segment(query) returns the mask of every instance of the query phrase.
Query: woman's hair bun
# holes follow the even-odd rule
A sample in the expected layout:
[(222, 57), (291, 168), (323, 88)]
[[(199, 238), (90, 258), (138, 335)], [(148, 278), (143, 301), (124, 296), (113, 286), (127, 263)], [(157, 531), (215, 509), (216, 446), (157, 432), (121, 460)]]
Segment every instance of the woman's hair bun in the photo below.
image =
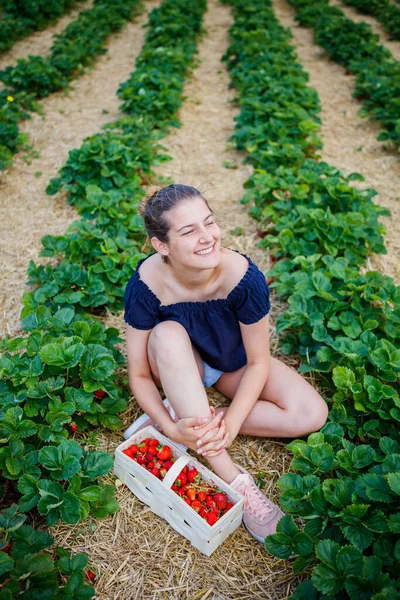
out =
[(140, 215), (143, 217), (148, 203), (162, 188), (158, 186), (150, 186), (146, 194), (140, 202), (137, 209)]

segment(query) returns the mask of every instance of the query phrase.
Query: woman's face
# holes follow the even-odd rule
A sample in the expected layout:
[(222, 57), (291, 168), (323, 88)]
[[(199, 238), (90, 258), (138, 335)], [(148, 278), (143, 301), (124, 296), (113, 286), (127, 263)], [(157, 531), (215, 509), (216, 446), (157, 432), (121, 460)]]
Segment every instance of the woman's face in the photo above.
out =
[(169, 232), (169, 239), (166, 245), (169, 251), (168, 258), (180, 262), (186, 266), (196, 268), (212, 268), (218, 265), (220, 260), (221, 231), (215, 222), (213, 215), (201, 197), (197, 197), (181, 202), (167, 213), (167, 218), (171, 226)]

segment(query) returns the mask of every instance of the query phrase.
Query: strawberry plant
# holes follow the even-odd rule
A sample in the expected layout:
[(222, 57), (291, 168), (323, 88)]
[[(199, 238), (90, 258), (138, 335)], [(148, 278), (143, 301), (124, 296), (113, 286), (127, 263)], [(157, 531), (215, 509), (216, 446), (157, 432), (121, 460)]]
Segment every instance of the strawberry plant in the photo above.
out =
[[(26, 139), (18, 130), (18, 122), (22, 119), (30, 117), (26, 110), (32, 111), (38, 108), (34, 101), (66, 87), (70, 81), (83, 72), (84, 67), (92, 63), (97, 56), (106, 52), (104, 42), (111, 33), (120, 29), (139, 7), (139, 0), (129, 0), (122, 4), (117, 0), (96, 0), (92, 8), (81, 12), (76, 20), (70, 23), (62, 33), (57, 35), (48, 57), (35, 56), (18, 59), (17, 66), (0, 71), (0, 79), (9, 88), (0, 92), (0, 170), (11, 164), (12, 155), (26, 145)], [(41, 12), (42, 0), (31, 3), (21, 3), (29, 10)], [(12, 98), (12, 108), (10, 108), (8, 98)]]
[(6, 600), (19, 597), (39, 598), (70, 599), (85, 600), (94, 596), (95, 592), (93, 587), (84, 583), (84, 571), (89, 558), (80, 552), (71, 558), (69, 552), (59, 547), (53, 548), (50, 553), (49, 549), (54, 545), (54, 539), (47, 532), (34, 530), (31, 526), (24, 524), (27, 516), (19, 514), (17, 505), (14, 504), (0, 512), (0, 530), (1, 534), (0, 549), (0, 575), (1, 597)]
[[(400, 95), (400, 63), (394, 59), (389, 50), (379, 44), (379, 38), (366, 23), (355, 23), (346, 17), (342, 11), (336, 7), (329, 6), (327, 2), (318, 2), (314, 0), (289, 0), (298, 13), (296, 18), (302, 25), (313, 27), (315, 41), (322, 46), (332, 59), (345, 66), (347, 70), (355, 74), (356, 78), (356, 87), (353, 95), (362, 101), (364, 107), (360, 114), (374, 120), (381, 121), (383, 128), (377, 140), (390, 140), (397, 146), (400, 140), (400, 132), (399, 128), (400, 110), (398, 99)], [(383, 17), (386, 23), (390, 22), (389, 17), (393, 17), (393, 13), (400, 10), (390, 5), (388, 14)]]
[(400, 40), (400, 8), (391, 4), (389, 0), (344, 0), (344, 3), (355, 8), (361, 13), (375, 16), (379, 22), (381, 22), (384, 28), (390, 35), (392, 39)]
[[(320, 161), (316, 151), (321, 144), (318, 134), (318, 98), (307, 89), (307, 78), (289, 44), (290, 34), (279, 25), (267, 0), (261, 5), (254, 1), (233, 0), (236, 21), (231, 30), (232, 42), (224, 58), (229, 67), (240, 105), (234, 139), (237, 147), (248, 152), (247, 161), (253, 165), (255, 171), (246, 184), (247, 190), (242, 202), (248, 205), (263, 234), (259, 245), (267, 248), (277, 260), (269, 274), (277, 293), (288, 301), (288, 309), (278, 318), (277, 328), (282, 334), (283, 352), (297, 354), (301, 361), (300, 370), (316, 374), (330, 406), (329, 420), (321, 431), (287, 445), (294, 456), (290, 472), (282, 475), (277, 484), (282, 492), (280, 502), (287, 515), (278, 523), (277, 533), (265, 539), (265, 548), (278, 557), (293, 560), (294, 573), (311, 572), (311, 579), (299, 585), (292, 599), (342, 598), (383, 600), (400, 597), (398, 563), (400, 448), (399, 350), (400, 292), (391, 279), (374, 272), (359, 273), (370, 252), (385, 252), (379, 216), (386, 213), (373, 204), (374, 190), (356, 190), (350, 182), (364, 179), (357, 173), (345, 178), (339, 171)], [(313, 23), (329, 9), (334, 19), (338, 9), (321, 2), (309, 9), (309, 0), (298, 0), (301, 16)], [(365, 28), (365, 42), (359, 49), (368, 58), (374, 39)], [(335, 48), (345, 61), (351, 53), (348, 46), (337, 44)], [(296, 109), (289, 103), (294, 89), (296, 98)], [(332, 35), (333, 44), (340, 35), (339, 26)]]
[(66, 12), (79, 3), (75, 0), (53, 0), (49, 1), (37, 0), (4, 0), (1, 5), (2, 11), (2, 18), (0, 22), (0, 53), (10, 49), (17, 40), (22, 39), (37, 30), (42, 30), (60, 17)]

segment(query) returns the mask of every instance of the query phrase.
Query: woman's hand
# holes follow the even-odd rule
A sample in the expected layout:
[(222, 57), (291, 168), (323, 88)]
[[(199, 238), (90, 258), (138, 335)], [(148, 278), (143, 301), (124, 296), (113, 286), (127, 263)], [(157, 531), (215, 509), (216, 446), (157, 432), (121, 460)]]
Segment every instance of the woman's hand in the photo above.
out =
[(215, 416), (215, 410), (211, 407), (210, 412), (210, 416), (205, 418), (195, 417), (182, 418), (173, 424), (167, 435), (176, 442), (181, 443), (196, 451), (198, 450), (197, 441), (208, 432), (218, 432), (223, 415), (222, 412)]
[(213, 430), (203, 434), (198, 442), (198, 453), (208, 458), (220, 455), (232, 442), (231, 435), (227, 427), (225, 420), (222, 420), (217, 431)]

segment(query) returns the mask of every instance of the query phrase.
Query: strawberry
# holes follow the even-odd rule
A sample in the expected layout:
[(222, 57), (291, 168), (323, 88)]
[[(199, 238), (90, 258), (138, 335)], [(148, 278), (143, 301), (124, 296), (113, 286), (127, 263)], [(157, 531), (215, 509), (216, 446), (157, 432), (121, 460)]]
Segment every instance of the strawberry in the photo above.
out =
[(149, 471), (158, 478), (160, 477), (160, 474), (159, 470), (154, 467)]
[(185, 493), (183, 488), (179, 488), (177, 492), (178, 495), (182, 497), (183, 497)]
[(193, 500), (191, 503), (191, 507), (198, 513), (201, 507), (201, 503), (197, 500)]
[(173, 485), (172, 484), (171, 489), (176, 492), (179, 490), (179, 487), (175, 485)]
[(207, 516), (207, 512), (205, 508), (202, 506), (200, 509), (198, 514), (202, 517), (205, 518)]
[(227, 506), (227, 495), (221, 492), (217, 492), (219, 493), (214, 494), (213, 498), (218, 508), (223, 509), (225, 509)]
[(144, 438), (146, 439), (142, 440), (142, 444), (143, 443), (147, 445), (150, 445), (151, 439), (152, 438)]
[(95, 579), (95, 575), (93, 571), (89, 570), (88, 570), (86, 574), (87, 574), (87, 576), (90, 581), (94, 581)]
[(143, 465), (144, 463), (144, 459), (142, 455), (139, 455), (137, 458), (137, 460), (138, 464)]
[(147, 453), (144, 455), (144, 459), (146, 463), (153, 462), (154, 462), (154, 457), (151, 453)]
[(226, 512), (231, 508), (233, 507), (233, 503), (229, 501), (227, 503)]
[(186, 466), (184, 467), (183, 467), (182, 471), (183, 473), (187, 474), (188, 470), (188, 467)]
[(139, 452), (144, 455), (145, 454), (148, 452), (148, 445), (141, 442), (138, 446)]
[(164, 468), (168, 471), (172, 466), (173, 464), (174, 463), (170, 460), (168, 460), (164, 462), (163, 467)]
[(196, 477), (199, 475), (197, 470), (194, 466), (192, 469), (187, 472), (187, 479), (189, 483), (191, 483), (195, 482)]
[(183, 498), (186, 503), (190, 506), (191, 504), (191, 500), (188, 498)]
[(72, 432), (73, 432), (77, 431), (78, 427), (77, 427), (76, 423), (73, 422), (70, 424), (70, 428)]
[(160, 445), (158, 440), (154, 438), (153, 439), (149, 439), (149, 440), (148, 444), (152, 446), (154, 445), (156, 446)]
[(137, 454), (139, 450), (137, 445), (134, 444), (130, 446), (129, 449), (133, 455)]
[(106, 392), (102, 390), (98, 390), (94, 391), (94, 396), (99, 399), (103, 399), (106, 395)]
[(129, 448), (128, 449), (124, 449), (122, 452), (126, 455), (131, 458), (133, 458), (132, 454)]
[(207, 523), (211, 526), (215, 524), (218, 519), (216, 514), (214, 513), (208, 513), (206, 517)]
[(175, 481), (175, 485), (176, 485), (179, 487), (183, 487), (186, 483), (187, 481), (186, 476), (185, 474), (181, 472)]
[(216, 505), (215, 504), (213, 499), (212, 496), (207, 495), (205, 501), (207, 508), (211, 508)]
[(158, 451), (156, 446), (154, 445), (149, 445), (148, 450), (149, 453), (155, 456), (157, 455)]
[(154, 462), (152, 461), (148, 463), (147, 466), (148, 469), (153, 469), (155, 466)]
[(162, 445), (164, 446), (159, 446), (157, 447), (158, 451), (157, 456), (159, 459), (164, 461), (169, 460), (172, 458), (172, 451), (170, 447), (166, 445)]
[(204, 501), (206, 498), (206, 493), (203, 491), (199, 491), (197, 495), (197, 497), (200, 502), (204, 502)]
[(11, 551), (12, 545), (12, 540), (9, 540), (5, 547), (2, 550), (3, 552), (8, 553)]
[(188, 490), (187, 488), (186, 494), (191, 501), (195, 500), (196, 496), (196, 490), (193, 488), (189, 488)]

